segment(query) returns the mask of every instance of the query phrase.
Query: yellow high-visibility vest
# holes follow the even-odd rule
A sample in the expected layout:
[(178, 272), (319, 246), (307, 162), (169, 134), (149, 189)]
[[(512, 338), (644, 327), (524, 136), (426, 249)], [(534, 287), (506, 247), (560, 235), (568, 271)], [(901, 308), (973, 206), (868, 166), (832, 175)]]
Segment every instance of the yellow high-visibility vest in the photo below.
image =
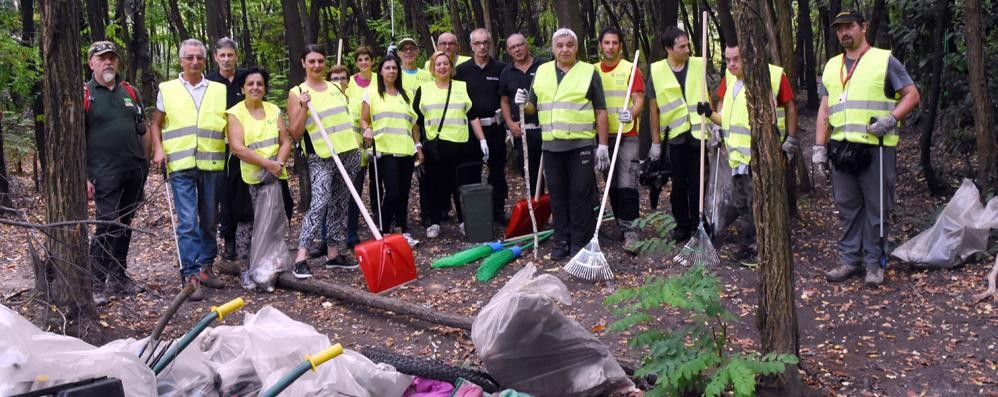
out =
[(167, 158), (167, 171), (172, 172), (195, 168), (206, 171), (220, 171), (224, 169), (225, 161), (225, 128), (227, 124), (226, 113), (226, 88), (220, 83), (208, 81), (200, 107), (196, 106), (191, 95), (184, 86), (180, 78), (161, 83), (159, 87), (164, 102), (165, 114), (162, 132), (162, 146)]
[[(256, 119), (245, 106), (245, 101), (241, 101), (226, 112), (236, 117), (242, 127), (244, 145), (266, 159), (276, 160), (280, 146), (279, 131), (280, 109), (275, 105), (269, 102), (262, 102), (265, 116), (263, 120)], [(264, 171), (263, 167), (241, 160), (240, 165), (242, 180), (248, 184), (260, 184), (261, 176)], [(280, 175), (280, 179), (288, 179), (286, 168)]]
[[(725, 80), (726, 88), (721, 110), (722, 126), (725, 136), (725, 143), (729, 153), (729, 165), (734, 168), (741, 164), (749, 165), (751, 160), (751, 130), (747, 102), (746, 88), (744, 87), (735, 95), (733, 87), (737, 79), (732, 73), (726, 72)], [(783, 68), (769, 64), (772, 94), (775, 98), (778, 94), (783, 72)], [(784, 108), (777, 106), (777, 126), (782, 140), (786, 130), (786, 124)]]
[(422, 69), (416, 69), (416, 73), (412, 74), (400, 71), (399, 74), (402, 78), (402, 86), (410, 100), (414, 99), (415, 92), (422, 84), (433, 81), (433, 77), (432, 74)]
[[(452, 73), (456, 72), (455, 71), (457, 66), (471, 59), (471, 57), (466, 56), (462, 55), (458, 55), (457, 61), (452, 66)], [(428, 60), (424, 62), (424, 69), (432, 75), (433, 75), (433, 68), (430, 64), (429, 58)]]
[[(467, 113), (470, 109), (472, 104), (467, 91), (466, 83), (458, 80), (451, 80), (451, 89), (449, 105), (447, 105), (448, 88), (438, 88), (435, 81), (427, 82), (420, 86), (421, 95), (419, 107), (425, 121), (425, 133), (428, 140), (439, 139), (457, 143), (467, 142), (469, 138), (468, 121)], [(442, 116), (443, 120), (442, 128), (440, 125)], [(446, 106), (446, 115), (443, 114)]]
[(355, 77), (360, 73), (356, 73), (348, 78), (349, 82), (345, 93), (348, 98), (348, 106), (352, 120), (352, 125), (359, 138), (362, 132), (360, 129), (361, 107), (363, 94), (371, 87), (377, 88), (378, 82), (378, 75), (373, 73), (368, 87), (360, 87), (356, 82)]
[[(827, 62), (822, 75), (822, 82), (828, 92), (828, 119), (832, 129), (830, 140), (845, 141), (875, 145), (879, 145), (879, 138), (866, 132), (871, 119), (887, 115), (893, 111), (900, 96), (891, 97), (885, 96), (884, 87), (891, 51), (872, 47), (861, 57), (845, 87), (839, 75), (844, 76), (849, 72), (844, 63), (844, 55), (840, 54)], [(900, 122), (897, 127), (887, 132), (883, 137), (884, 146), (894, 147), (898, 144)]]
[(666, 138), (665, 129), (669, 127), (668, 139), (673, 139), (689, 131), (696, 139), (701, 139), (701, 116), (696, 113), (696, 103), (706, 99), (703, 77), (701, 71), (703, 67), (703, 59), (698, 57), (691, 57), (688, 62), (684, 90), (683, 92), (680, 85), (666, 59), (653, 63), (650, 68), (659, 114), (659, 132), (662, 139)]
[[(626, 98), (630, 94), (627, 89), (632, 63), (622, 59), (615, 68), (610, 72), (603, 72), (602, 68), (598, 63), (595, 68), (600, 74), (603, 86), (608, 115), (608, 125), (610, 133), (616, 134), (620, 125), (619, 118), (619, 111), (623, 106)], [(626, 133), (630, 132), (635, 126), (634, 121), (624, 124), (622, 131)]]
[(393, 95), (385, 94), (383, 98), (378, 93), (376, 88), (368, 90), (368, 103), (370, 107), (375, 144), (378, 152), (399, 155), (412, 155), (416, 152), (411, 132), (417, 117), (410, 103), (406, 102), (400, 93)]
[[(318, 91), (309, 87), (304, 81), (303, 83), (293, 88), (298, 95), (305, 90), (309, 91), (312, 104), (327, 133), (336, 153), (341, 154), (359, 148), (355, 135), (348, 106), (347, 97), (331, 83), (326, 82), (326, 90)], [(316, 155), (322, 158), (330, 158), (331, 154), (322, 137), (320, 129), (315, 125), (311, 115), (306, 115), (306, 131)]]
[(593, 139), (596, 135), (596, 120), (592, 102), (586, 97), (594, 76), (593, 65), (582, 61), (577, 61), (563, 77), (560, 84), (557, 79), (555, 61), (550, 61), (539, 66), (536, 73), (532, 89), (537, 98), (538, 119), (542, 129), (542, 140), (546, 141), (559, 140)]

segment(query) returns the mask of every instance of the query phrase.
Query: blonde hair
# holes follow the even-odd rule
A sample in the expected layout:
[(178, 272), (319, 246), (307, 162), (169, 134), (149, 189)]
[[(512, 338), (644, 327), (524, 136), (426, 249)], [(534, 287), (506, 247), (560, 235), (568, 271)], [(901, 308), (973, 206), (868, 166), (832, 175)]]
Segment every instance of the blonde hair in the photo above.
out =
[(454, 65), (454, 60), (450, 58), (446, 52), (442, 51), (436, 51), (428, 58), (430, 61), (430, 71), (432, 75), (436, 76), (435, 62), (438, 57), (442, 56), (446, 57), (451, 67), (451, 71), (449, 77), (454, 75), (455, 70)]

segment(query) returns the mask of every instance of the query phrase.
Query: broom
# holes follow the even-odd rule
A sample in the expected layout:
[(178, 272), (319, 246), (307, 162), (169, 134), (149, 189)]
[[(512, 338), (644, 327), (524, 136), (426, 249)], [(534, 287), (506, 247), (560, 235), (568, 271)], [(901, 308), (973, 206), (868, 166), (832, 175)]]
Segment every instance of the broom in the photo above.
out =
[[(704, 174), (706, 123), (705, 118), (701, 116), (700, 121), (700, 172), (699, 207), (700, 221), (696, 233), (674, 258), (676, 262), (684, 265), (697, 264), (704, 264), (708, 266), (716, 266), (720, 264), (720, 260), (716, 251), (705, 228), (704, 200), (705, 178)], [(702, 81), (704, 85), (702, 89), (702, 100), (706, 102), (707, 89), (706, 84), (706, 67), (708, 60), (705, 49), (703, 56)], [(704, 12), (703, 17), (703, 43), (707, 43), (707, 12)]]
[[(536, 244), (533, 240), (522, 246), (514, 245), (498, 251), (488, 256), (478, 268), (476, 272), (476, 279), (481, 282), (487, 282), (494, 278), (503, 267), (520, 256), (523, 251), (533, 248)], [(546, 239), (552, 235), (550, 233), (545, 235), (536, 237), (538, 242)]]
[[(618, 129), (608, 174), (593, 236), (589, 243), (572, 258), (563, 268), (568, 274), (591, 281), (602, 280), (609, 280), (613, 278), (613, 274), (599, 246), (598, 236), (604, 213), (606, 209), (607, 200), (612, 181), (623, 130), (623, 123), (618, 123)], [(624, 103), (621, 109), (627, 109), (630, 102), (635, 73), (638, 63), (640, 51), (636, 50), (629, 78)]]
[(553, 234), (553, 230), (547, 230), (534, 234), (521, 236), (503, 241), (499, 241), (483, 244), (479, 244), (472, 247), (451, 255), (437, 259), (431, 264), (431, 268), (446, 268), (463, 266), (492, 254), (518, 242), (536, 237), (543, 239)]

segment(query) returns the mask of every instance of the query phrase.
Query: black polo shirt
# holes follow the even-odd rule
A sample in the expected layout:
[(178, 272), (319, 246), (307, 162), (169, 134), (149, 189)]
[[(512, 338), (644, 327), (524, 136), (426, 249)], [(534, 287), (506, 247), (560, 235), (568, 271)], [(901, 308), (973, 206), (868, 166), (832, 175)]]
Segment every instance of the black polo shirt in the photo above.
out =
[[(519, 107), (514, 101), (515, 94), (518, 89), (529, 89), (533, 81), (537, 69), (542, 63), (537, 58), (533, 58), (533, 62), (528, 68), (526, 73), (517, 68), (511, 63), (504, 68), (500, 75), (500, 83), (499, 93), (500, 97), (504, 96), (508, 98), (512, 120), (519, 122)], [(539, 122), (536, 113), (526, 115), (526, 123), (531, 124), (538, 124)]]
[(85, 115), (86, 150), (88, 179), (93, 180), (101, 176), (115, 175), (144, 168), (147, 163), (141, 136), (136, 128), (136, 124), (140, 119), (142, 107), (140, 92), (135, 88), (136, 102), (119, 81), (112, 91), (92, 79), (87, 84), (90, 94), (86, 100), (90, 101), (89, 108)]
[(244, 94), (242, 93), (241, 86), (245, 77), (246, 69), (237, 68), (233, 79), (231, 82), (226, 78), (220, 74), (218, 70), (213, 71), (205, 76), (206, 79), (223, 84), (226, 89), (226, 109), (230, 108), (240, 102), (244, 99)]
[(472, 107), (468, 113), (469, 119), (494, 117), (496, 110), (500, 108), (499, 90), (500, 82), (500, 75), (507, 64), (490, 57), (488, 63), (483, 67), (479, 67), (473, 59), (458, 65), (454, 79), (466, 82), (469, 95), (472, 102)]

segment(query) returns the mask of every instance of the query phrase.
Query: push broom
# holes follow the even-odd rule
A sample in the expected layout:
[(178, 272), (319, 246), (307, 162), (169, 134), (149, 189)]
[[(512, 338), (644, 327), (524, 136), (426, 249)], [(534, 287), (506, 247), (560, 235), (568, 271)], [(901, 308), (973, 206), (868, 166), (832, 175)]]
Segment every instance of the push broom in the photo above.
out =
[[(592, 238), (589, 243), (578, 252), (562, 269), (574, 276), (591, 281), (604, 280), (609, 280), (613, 279), (613, 273), (604, 255), (601, 251), (598, 241), (598, 235), (603, 218), (612, 181), (623, 130), (623, 123), (619, 123), (612, 156), (599, 211), (595, 230)], [(624, 103), (621, 109), (627, 109), (630, 103), (632, 89), (640, 52), (638, 49), (635, 53), (629, 78)]]
[[(705, 227), (704, 199), (705, 185), (705, 159), (706, 155), (705, 138), (707, 131), (705, 117), (700, 116), (700, 158), (699, 215), (700, 219), (696, 234), (686, 244), (674, 258), (675, 261), (683, 265), (702, 264), (709, 266), (716, 266), (720, 264), (720, 260), (716, 250), (713, 246)], [(701, 100), (707, 102), (706, 69), (708, 60), (705, 49), (703, 57), (702, 79), (703, 83)], [(702, 43), (707, 43), (707, 12), (703, 12)]]
[(489, 281), (495, 277), (501, 269), (521, 255), (523, 251), (533, 248), (536, 254), (536, 246), (539, 242), (548, 238), (553, 234), (549, 233), (542, 236), (534, 235), (534, 241), (530, 241), (526, 244), (522, 246), (516, 245), (512, 245), (496, 252), (486, 258), (476, 271), (476, 279), (481, 282), (485, 282)]
[(538, 233), (521, 236), (503, 241), (499, 241), (476, 245), (454, 254), (436, 259), (431, 265), (431, 268), (447, 268), (464, 266), (470, 263), (486, 257), (511, 245), (513, 245), (521, 241), (534, 238), (543, 239), (552, 234), (553, 230), (546, 230)]

